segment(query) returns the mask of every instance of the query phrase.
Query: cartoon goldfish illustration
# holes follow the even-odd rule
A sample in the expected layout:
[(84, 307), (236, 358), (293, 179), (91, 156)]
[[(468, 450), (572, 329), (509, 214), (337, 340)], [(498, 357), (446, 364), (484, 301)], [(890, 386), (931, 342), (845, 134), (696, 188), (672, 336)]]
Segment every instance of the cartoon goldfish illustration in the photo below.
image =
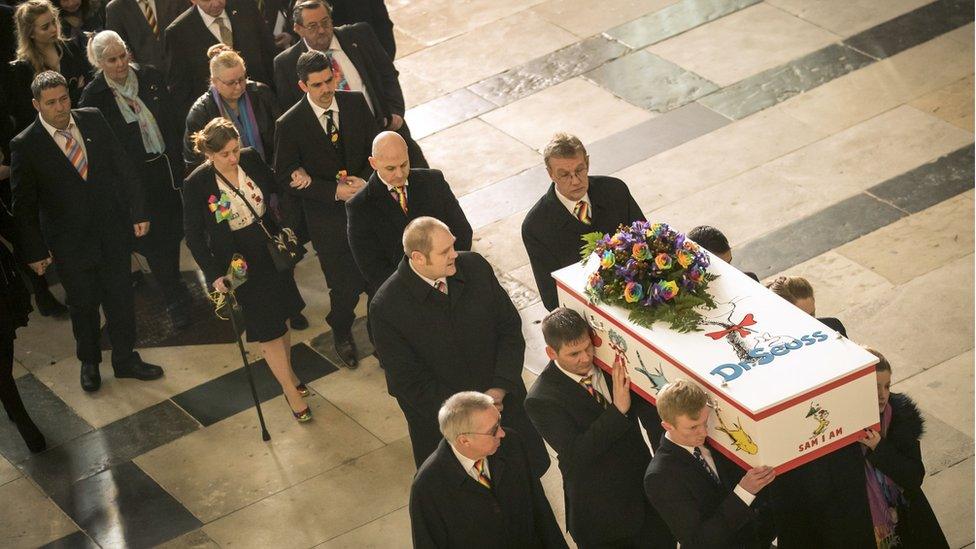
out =
[(736, 449), (755, 456), (758, 452), (758, 445), (752, 440), (750, 435), (743, 430), (740, 418), (738, 423), (733, 423), (731, 430), (724, 421), (720, 413), (720, 409), (715, 405), (715, 414), (719, 421), (719, 425), (716, 429), (728, 435)]
[(818, 426), (813, 433), (814, 437), (823, 433), (831, 422), (826, 418), (829, 416), (829, 412), (816, 403), (811, 403), (810, 409), (805, 417), (808, 418), (813, 417), (818, 422)]
[(649, 380), (653, 389), (655, 390), (655, 394), (659, 392), (668, 382), (668, 381), (659, 367), (654, 370), (654, 372), (648, 371), (638, 351), (635, 352), (640, 363), (640, 367), (636, 368), (637, 371), (645, 375)]

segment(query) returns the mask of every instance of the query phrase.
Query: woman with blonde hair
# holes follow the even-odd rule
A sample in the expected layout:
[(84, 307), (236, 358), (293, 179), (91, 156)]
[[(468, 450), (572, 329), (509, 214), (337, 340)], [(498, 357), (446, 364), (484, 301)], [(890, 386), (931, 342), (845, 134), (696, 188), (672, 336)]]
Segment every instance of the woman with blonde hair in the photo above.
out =
[(309, 391), (296, 376), (291, 366), (289, 329), (286, 321), (298, 315), (305, 305), (294, 281), (293, 270), (278, 271), (267, 247), (269, 236), (278, 233), (280, 225), (290, 227), (299, 207), (288, 193), (280, 196), (280, 207), (285, 221), (277, 220), (268, 204), (277, 187), (273, 172), (254, 149), (242, 148), (239, 133), (232, 122), (217, 116), (192, 136), (195, 151), (207, 159), (187, 178), (184, 189), (184, 227), (187, 246), (215, 291), (226, 293), (231, 289), (226, 274), (236, 253), (247, 263), (246, 280), (233, 291), (242, 308), (248, 341), (259, 342), (263, 356), (281, 387), (296, 420), (303, 422), (311, 420), (311, 412), (302, 399)]
[(193, 169), (204, 160), (194, 149), (191, 136), (218, 115), (231, 121), (240, 134), (241, 146), (254, 148), (261, 158), (270, 163), (273, 157), (275, 122), (280, 114), (274, 93), (267, 85), (247, 79), (246, 63), (238, 53), (224, 44), (215, 44), (208, 51), (211, 86), (191, 107), (186, 119), (183, 155), (188, 171)]
[(17, 39), (16, 59), (11, 65), (7, 91), (16, 127), (14, 134), (25, 128), (33, 121), (37, 114), (33, 106), (30, 85), (35, 75), (46, 70), (54, 70), (64, 76), (68, 83), (68, 89), (72, 104), (76, 106), (84, 87), (90, 79), (92, 70), (85, 56), (82, 44), (78, 41), (69, 41), (62, 35), (59, 10), (48, 0), (27, 0), (17, 7), (14, 17)]

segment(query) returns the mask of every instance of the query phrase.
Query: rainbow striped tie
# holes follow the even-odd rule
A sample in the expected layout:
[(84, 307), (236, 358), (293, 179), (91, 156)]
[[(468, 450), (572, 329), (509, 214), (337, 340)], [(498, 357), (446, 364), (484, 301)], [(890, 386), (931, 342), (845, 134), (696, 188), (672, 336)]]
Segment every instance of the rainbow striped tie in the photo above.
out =
[(65, 138), (64, 152), (71, 163), (76, 169), (83, 180), (87, 180), (88, 170), (88, 166), (85, 154), (80, 145), (74, 138), (69, 128), (65, 130), (57, 130), (57, 134)]
[(581, 200), (577, 202), (577, 203), (574, 209), (574, 214), (578, 220), (587, 225), (591, 225), (591, 219), (590, 210), (587, 203)]
[(485, 471), (485, 462), (484, 458), (483, 458), (476, 461), (473, 466), (478, 475), (477, 481), (483, 486), (489, 489), (492, 488), (490, 480)]
[(603, 394), (596, 390), (592, 383), (592, 375), (582, 377), (580, 381), (584, 388), (604, 409), (608, 409), (608, 403)]
[(351, 88), (338, 61), (335, 57), (331, 50), (325, 53), (330, 62), (334, 77), (337, 83), (337, 90), (350, 91)]
[(408, 210), (407, 199), (407, 193), (405, 187), (401, 186), (397, 187), (396, 186), (391, 189), (392, 196), (398, 203), (404, 214), (407, 214)]

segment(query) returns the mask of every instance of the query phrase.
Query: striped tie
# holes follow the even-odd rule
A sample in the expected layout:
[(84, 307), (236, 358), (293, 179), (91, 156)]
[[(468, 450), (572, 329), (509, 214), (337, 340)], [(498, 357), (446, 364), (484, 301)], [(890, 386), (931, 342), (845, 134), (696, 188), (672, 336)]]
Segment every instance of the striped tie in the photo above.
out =
[(588, 375), (583, 377), (580, 381), (584, 388), (604, 409), (608, 409), (608, 403), (606, 399), (592, 384), (592, 375)]
[(700, 447), (695, 446), (693, 454), (695, 458), (696, 458), (700, 465), (705, 471), (708, 475), (711, 481), (718, 486), (722, 486), (716, 474), (711, 467), (704, 458)]
[(157, 40), (160, 37), (159, 28), (153, 9), (148, 0), (140, 0), (139, 3), (150, 27)]
[(438, 280), (437, 282), (436, 280), (434, 287), (439, 291), (445, 294), (449, 293), (448, 292), (448, 289), (446, 284), (443, 280)]
[(80, 145), (74, 138), (70, 130), (57, 130), (57, 134), (65, 138), (66, 142), (64, 147), (66, 156), (78, 172), (83, 180), (87, 180), (88, 170), (88, 166), (85, 154)]
[(581, 200), (582, 201), (578, 201), (574, 209), (574, 215), (583, 223), (587, 225), (591, 225), (591, 217), (588, 205), (586, 202)]
[(391, 190), (392, 196), (398, 203), (404, 214), (407, 214), (408, 210), (407, 201), (407, 193), (405, 187), (400, 186), (398, 187), (393, 187)]
[(477, 480), (481, 485), (489, 489), (492, 488), (490, 480), (488, 476), (485, 471), (485, 462), (484, 458), (483, 458), (476, 461), (473, 466), (478, 475)]
[(333, 75), (337, 83), (337, 89), (344, 91), (350, 91), (351, 89), (349, 84), (338, 61), (331, 51), (325, 53), (330, 62), (333, 71)]

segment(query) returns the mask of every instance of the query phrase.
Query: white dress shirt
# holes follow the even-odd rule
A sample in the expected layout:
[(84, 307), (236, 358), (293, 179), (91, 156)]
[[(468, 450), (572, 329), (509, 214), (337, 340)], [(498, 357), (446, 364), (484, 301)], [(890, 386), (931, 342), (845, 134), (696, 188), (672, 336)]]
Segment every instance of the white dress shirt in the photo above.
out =
[[(576, 217), (575, 207), (578, 201), (574, 201), (567, 198), (560, 193), (556, 188), (555, 193), (560, 202), (564, 205), (573, 217)], [(587, 204), (587, 208), (592, 218), (592, 205), (589, 198), (588, 193), (587, 193), (580, 199)]]
[[(737, 484), (733, 491), (747, 506), (751, 505), (756, 496), (750, 493), (741, 486)], [(703, 444), (700, 448), (703, 457), (717, 478), (720, 478), (715, 462), (708, 447)], [(694, 447), (682, 445), (676, 442), (671, 438), (670, 433), (666, 432), (665, 435), (671, 442), (679, 446), (691, 454), (693, 459), (698, 460), (694, 456)]]
[[(333, 35), (329, 48), (324, 52), (333, 56), (337, 60), (351, 91), (357, 91), (363, 93), (371, 112), (375, 112), (371, 97), (363, 82), (362, 78), (355, 66), (341, 47), (337, 38)], [(305, 44), (307, 50), (313, 50), (306, 41)]]
[[(197, 9), (202, 18), (205, 25), (214, 36), (218, 42), (222, 42), (218, 25), (216, 22), (216, 17), (211, 16), (204, 11), (198, 6)], [(228, 28), (231, 33), (233, 32), (232, 26), (226, 11), (222, 11), (218, 17), (222, 17), (223, 24)]]
[[(592, 387), (605, 398), (608, 403), (613, 403), (612, 394), (607, 386), (605, 378), (599, 368), (593, 365), (590, 371)], [(554, 361), (559, 370), (562, 372), (576, 383), (582, 385), (581, 380), (586, 376), (581, 376), (565, 370), (557, 361)]]
[[(60, 149), (67, 155), (67, 151), (66, 146), (67, 140), (64, 136), (57, 133), (59, 130), (45, 121), (43, 117), (39, 115), (38, 118), (47, 132), (53, 139)], [(84, 139), (71, 114), (67, 129), (71, 134), (77, 143), (78, 142), (87, 161), (88, 155)]]
[(437, 279), (430, 279), (419, 273), (414, 267), (411, 261), (410, 262), (408, 258), (408, 264), (413, 272), (425, 282), (430, 285), (436, 289), (438, 283), (443, 282), (446, 289), (447, 287), (446, 277), (441, 277)]
[[(476, 481), (478, 481), (479, 473), (474, 467), (476, 461), (466, 457), (455, 448), (453, 444), (449, 444), (452, 451), (460, 463), (462, 467), (470, 477)], [(490, 479), (491, 477), (489, 470), (488, 462), (487, 458), (484, 458), (483, 467), (484, 474)]]
[(328, 108), (322, 108), (310, 99), (309, 98), (309, 103), (318, 121), (324, 132), (328, 135), (328, 129), (325, 114), (327, 110), (332, 112), (332, 119), (337, 131), (340, 126), (339, 108), (334, 98), (333, 100)]

